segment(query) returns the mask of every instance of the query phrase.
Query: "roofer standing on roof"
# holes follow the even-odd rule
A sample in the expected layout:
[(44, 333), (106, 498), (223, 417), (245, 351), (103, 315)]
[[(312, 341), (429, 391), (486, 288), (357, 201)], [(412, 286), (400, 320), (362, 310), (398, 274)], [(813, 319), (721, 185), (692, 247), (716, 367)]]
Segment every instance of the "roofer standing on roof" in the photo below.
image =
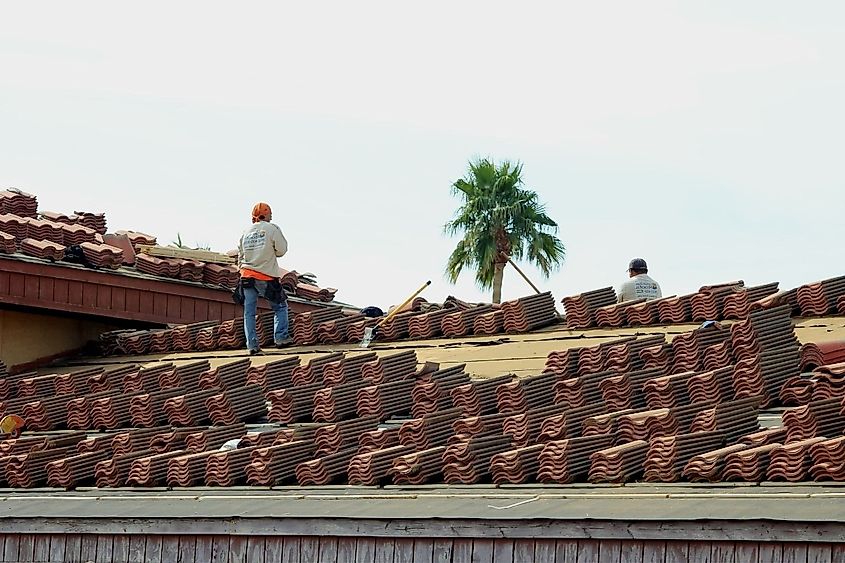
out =
[(662, 298), (662, 293), (661, 288), (657, 282), (647, 275), (648, 269), (647, 265), (644, 259), (640, 258), (636, 258), (630, 261), (628, 272), (630, 278), (624, 282), (621, 287), (618, 294), (618, 303), (639, 299), (652, 300)]
[(240, 271), (244, 303), (244, 325), (247, 347), (251, 355), (259, 354), (260, 348), (256, 333), (257, 300), (260, 295), (269, 301), (274, 314), (274, 341), (277, 348), (288, 344), (292, 341), (288, 336), (288, 310), (287, 297), (281, 285), (279, 268), (277, 258), (284, 256), (288, 248), (287, 242), (280, 228), (272, 222), (272, 210), (267, 203), (259, 202), (252, 209), (252, 226), (242, 234), (239, 244), (238, 264)]

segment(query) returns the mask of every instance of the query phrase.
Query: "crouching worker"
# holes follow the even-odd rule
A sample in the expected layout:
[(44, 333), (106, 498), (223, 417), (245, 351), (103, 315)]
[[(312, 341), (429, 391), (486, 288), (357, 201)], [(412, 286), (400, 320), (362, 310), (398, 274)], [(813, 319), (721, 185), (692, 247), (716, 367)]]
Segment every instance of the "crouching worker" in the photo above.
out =
[(287, 297), (281, 285), (279, 268), (277, 258), (284, 256), (288, 248), (287, 242), (280, 228), (272, 222), (272, 210), (267, 203), (259, 202), (252, 209), (252, 226), (242, 234), (239, 244), (238, 264), (240, 271), (240, 281), (244, 304), (244, 326), (247, 348), (252, 356), (261, 352), (256, 332), (257, 303), (259, 296), (268, 300), (274, 313), (274, 340), (276, 347), (283, 347), (293, 342), (288, 336), (288, 310)]

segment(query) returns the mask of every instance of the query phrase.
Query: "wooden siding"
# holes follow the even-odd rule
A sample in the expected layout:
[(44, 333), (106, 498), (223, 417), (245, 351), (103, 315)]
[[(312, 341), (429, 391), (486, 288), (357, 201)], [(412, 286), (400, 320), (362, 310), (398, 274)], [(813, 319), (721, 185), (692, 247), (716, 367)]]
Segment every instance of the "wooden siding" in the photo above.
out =
[(776, 542), (593, 540), (438, 538), (301, 536), (147, 535), (20, 534), (0, 536), (0, 562), (93, 562), (204, 563), (349, 563), (353, 562), (408, 563), (519, 563), (532, 561), (539, 563), (670, 563), (674, 562), (749, 563), (787, 562), (828, 563), (845, 561), (845, 545), (826, 543)]
[[(143, 277), (100, 270), (0, 258), (0, 303), (45, 310), (161, 324), (186, 324), (210, 320), (222, 321), (242, 316), (242, 308), (234, 304), (229, 291), (188, 283)], [(290, 308), (295, 313), (316, 309), (319, 305), (290, 300)]]

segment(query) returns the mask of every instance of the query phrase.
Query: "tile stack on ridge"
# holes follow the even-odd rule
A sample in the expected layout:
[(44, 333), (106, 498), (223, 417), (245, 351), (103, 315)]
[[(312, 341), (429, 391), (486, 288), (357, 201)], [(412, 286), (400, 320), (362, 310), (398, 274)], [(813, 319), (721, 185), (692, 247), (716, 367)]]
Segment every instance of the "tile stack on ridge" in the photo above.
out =
[(491, 474), (490, 466), (492, 458), (496, 455), (514, 449), (513, 445), (509, 436), (493, 434), (485, 434), (473, 436), (455, 436), (443, 453), (443, 473), (445, 482), (451, 484), (471, 484), (479, 482)]
[(604, 435), (588, 436), (548, 442), (544, 447), (538, 457), (539, 464), (537, 480), (544, 483), (554, 483), (565, 484), (585, 480), (590, 470), (592, 454), (613, 446), (614, 436), (606, 434)]
[(458, 312), (458, 310), (453, 308), (443, 308), (412, 316), (408, 321), (408, 334), (411, 339), (428, 339), (433, 338), (442, 334), (442, 323), (444, 318), (453, 313)]
[(692, 482), (714, 482), (722, 480), (722, 476), (726, 466), (726, 460), (733, 454), (747, 450), (752, 446), (745, 444), (735, 444), (696, 455), (690, 459), (683, 471), (683, 476)]
[(654, 438), (649, 443), (647, 454), (644, 463), (644, 480), (650, 482), (674, 482), (680, 480), (683, 470), (691, 459), (696, 455), (714, 450), (724, 445), (725, 437), (722, 432), (714, 431), (701, 431), (665, 437)]
[(763, 406), (769, 406), (779, 401), (781, 388), (791, 378), (800, 373), (800, 360), (799, 345), (789, 315), (788, 307), (752, 312), (749, 318), (731, 325), (731, 339), (733, 352), (737, 360), (734, 371), (734, 388), (736, 397), (763, 396)]
[(771, 481), (785, 481), (794, 482), (807, 480), (813, 463), (811, 452), (812, 447), (828, 440), (824, 437), (815, 437), (789, 443), (775, 447), (770, 453), (770, 461), (767, 470), (767, 478)]
[(349, 341), (348, 332), (349, 326), (366, 319), (363, 314), (358, 313), (354, 314), (345, 314), (339, 317), (328, 320), (317, 325), (317, 337), (320, 342), (330, 344), (338, 344)]
[(747, 317), (750, 313), (752, 308), (752, 304), (772, 295), (778, 292), (779, 282), (772, 282), (763, 285), (745, 288), (740, 288), (724, 297), (722, 308), (722, 318), (727, 319), (742, 319)]
[(39, 258), (52, 261), (59, 261), (64, 258), (65, 248), (63, 245), (47, 241), (29, 238), (25, 238), (20, 243), (20, 249), (22, 253)]
[(461, 409), (465, 417), (479, 416), (496, 412), (498, 408), (498, 386), (513, 382), (516, 376), (512, 374), (506, 374), (497, 377), (472, 381), (468, 384), (461, 385), (451, 390), (452, 401), (455, 406)]
[(350, 462), (359, 452), (359, 448), (353, 446), (335, 453), (316, 458), (300, 463), (295, 469), (297, 480), (300, 486), (327, 485), (346, 478)]
[(417, 419), (443, 410), (450, 409), (454, 406), (450, 390), (470, 383), (470, 377), (464, 372), (465, 364), (460, 364), (429, 373), (419, 373), (412, 393), (413, 404), (412, 415)]
[(660, 323), (659, 312), (660, 303), (669, 299), (673, 299), (678, 296), (674, 295), (656, 299), (640, 302), (624, 308), (627, 326), (647, 326)]
[(802, 316), (822, 316), (838, 312), (838, 300), (845, 295), (845, 276), (838, 276), (840, 277), (831, 278), (802, 286), (797, 289), (797, 300), (800, 310)]
[(722, 479), (728, 481), (744, 481), (751, 482), (765, 479), (772, 451), (783, 445), (774, 443), (761, 446), (745, 448), (727, 454), (724, 459), (724, 469), (722, 473)]
[(566, 322), (567, 327), (571, 329), (586, 329), (596, 325), (596, 320), (595, 316), (598, 309), (605, 306), (614, 305), (617, 301), (616, 293), (612, 287), (603, 288), (586, 292), (576, 295), (562, 298), (562, 302), (564, 306)]
[(318, 326), (323, 323), (332, 320), (341, 318), (343, 314), (339, 308), (329, 308), (316, 311), (311, 311), (298, 314), (294, 317), (293, 329), (292, 332), (294, 340), (297, 345), (303, 345), (312, 344), (318, 342)]
[(439, 446), (417, 451), (413, 453), (398, 457), (393, 460), (392, 475), (394, 485), (420, 485), (441, 480), (443, 465), (442, 458), (447, 446)]
[(229, 388), (221, 393), (208, 397), (205, 401), (205, 407), (212, 422), (216, 425), (231, 425), (240, 422), (250, 422), (265, 417), (268, 411), (262, 388), (258, 385), (247, 385), (242, 387)]
[(607, 408), (611, 412), (625, 409), (640, 408), (646, 408), (646, 394), (643, 386), (649, 381), (666, 375), (665, 369), (658, 367), (630, 371), (605, 378), (598, 383), (602, 398)]
[(76, 245), (80, 245), (83, 243), (96, 243), (97, 241), (98, 233), (92, 229), (78, 224), (62, 224), (61, 227), (63, 235), (62, 243), (66, 246)]
[(724, 283), (701, 287), (698, 293), (694, 294), (690, 299), (691, 317), (693, 321), (720, 320), (724, 318), (722, 312), (724, 300), (728, 296), (738, 291), (741, 291), (745, 283), (741, 280)]
[(808, 343), (801, 346), (801, 370), (805, 371), (823, 366), (845, 362), (845, 340), (820, 343)]
[(812, 458), (812, 465), (809, 471), (812, 478), (817, 481), (830, 480), (840, 481), (845, 480), (845, 436), (839, 436), (810, 446), (810, 454)]
[(176, 278), (179, 274), (180, 268), (179, 264), (173, 261), (152, 256), (145, 254), (137, 254), (136, 259), (135, 268), (140, 272), (150, 275), (161, 277)]
[(690, 400), (692, 403), (709, 400), (715, 400), (721, 402), (728, 401), (734, 398), (735, 393), (733, 387), (734, 375), (734, 365), (729, 365), (724, 367), (706, 371), (697, 372), (687, 379), (687, 388)]
[(93, 229), (101, 235), (106, 233), (106, 225), (107, 223), (105, 213), (95, 213), (80, 211), (74, 211), (74, 215), (76, 215), (78, 224), (81, 224), (89, 228)]
[(593, 483), (623, 483), (634, 479), (643, 473), (650, 442), (642, 440), (634, 440), (627, 443), (597, 451), (591, 455), (591, 464), (588, 476), (589, 481)]
[(380, 420), (376, 417), (362, 417), (317, 427), (314, 437), (316, 448), (316, 455), (321, 456), (336, 453), (358, 444), (360, 435), (364, 432), (378, 430)]
[(366, 453), (359, 453), (350, 459), (348, 467), (348, 481), (350, 485), (376, 485), (388, 478), (391, 472), (394, 458), (413, 453), (414, 449), (409, 446), (398, 445), (388, 448)]
[(660, 322), (665, 324), (686, 323), (692, 321), (692, 297), (696, 294), (689, 294), (676, 297), (660, 300), (658, 307), (658, 317)]
[(401, 445), (412, 446), (418, 451), (446, 445), (451, 437), (455, 435), (453, 423), (462, 417), (461, 410), (457, 408), (450, 408), (404, 422), (399, 429), (399, 441)]
[(512, 414), (523, 412), (531, 408), (546, 406), (552, 404), (555, 398), (555, 389), (558, 382), (558, 376), (553, 373), (543, 373), (517, 379), (496, 386), (495, 391), (497, 399), (497, 413)]
[(323, 288), (313, 285), (300, 282), (296, 284), (296, 290), (295, 292), (297, 296), (315, 301), (329, 302), (333, 300), (335, 295), (338, 290), (334, 288)]
[(550, 291), (501, 303), (504, 316), (503, 324), (505, 332), (514, 333), (526, 332), (552, 324), (558, 320), (554, 299)]
[(17, 243), (28, 237), (28, 224), (26, 218), (17, 215), (0, 213), (0, 231), (4, 232), (14, 237)]
[(116, 269), (121, 268), (123, 261), (123, 250), (109, 245), (90, 242), (82, 242), (80, 246), (86, 259), (95, 266), (103, 268)]
[(637, 306), (644, 305), (648, 302), (642, 298), (604, 306), (597, 309), (595, 313), (596, 324), (599, 328), (618, 327), (624, 326), (628, 321), (628, 309)]
[(24, 217), (35, 217), (37, 213), (38, 202), (36, 196), (33, 195), (16, 188), (8, 188), (4, 190), (0, 190), (0, 214), (12, 214)]
[(760, 402), (758, 397), (751, 397), (718, 403), (714, 406), (698, 412), (689, 427), (690, 432), (705, 431), (719, 431), (728, 443), (732, 443), (747, 435), (758, 432), (760, 428), (758, 417)]
[(251, 457), (251, 461), (245, 468), (247, 483), (254, 486), (270, 486), (279, 485), (294, 480), (297, 476), (297, 470), (300, 465), (313, 460), (315, 454), (314, 443), (310, 441), (300, 440), (266, 447), (255, 450)]
[(786, 410), (782, 416), (783, 424), (787, 431), (786, 442), (794, 442), (818, 436), (828, 436), (832, 437), (842, 435), (845, 431), (845, 415), (841, 414), (843, 398), (838, 397), (816, 401), (812, 401), (808, 404)]
[(64, 238), (63, 225), (51, 221), (32, 218), (25, 218), (27, 237), (32, 239), (56, 243), (64, 246)]
[(539, 456), (546, 444), (534, 444), (494, 455), (491, 459), (490, 468), (493, 482), (497, 484), (509, 483), (514, 484), (526, 483), (536, 479), (540, 464)]
[(479, 315), (478, 314), (473, 323), (472, 332), (476, 335), (491, 335), (498, 334), (504, 331), (504, 312), (500, 307), (493, 310)]
[(13, 254), (17, 251), (17, 245), (15, 236), (11, 234), (2, 231), (2, 225), (0, 225), (0, 253)]
[(465, 310), (453, 312), (446, 315), (441, 319), (441, 331), (444, 337), (459, 337), (473, 334), (475, 322), (482, 315), (493, 312), (493, 305), (481, 304)]
[(233, 265), (226, 265), (210, 263), (206, 263), (204, 268), (202, 281), (206, 284), (222, 286), (231, 289), (236, 286), (240, 276), (237, 266)]

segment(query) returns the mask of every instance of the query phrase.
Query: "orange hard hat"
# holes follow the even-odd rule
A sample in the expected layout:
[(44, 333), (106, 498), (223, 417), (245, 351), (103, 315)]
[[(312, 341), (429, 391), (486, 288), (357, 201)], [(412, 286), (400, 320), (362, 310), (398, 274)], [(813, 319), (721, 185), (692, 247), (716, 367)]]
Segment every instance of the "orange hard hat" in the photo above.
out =
[(254, 222), (261, 220), (267, 220), (271, 217), (272, 211), (268, 203), (260, 202), (253, 207), (252, 212), (252, 218)]

